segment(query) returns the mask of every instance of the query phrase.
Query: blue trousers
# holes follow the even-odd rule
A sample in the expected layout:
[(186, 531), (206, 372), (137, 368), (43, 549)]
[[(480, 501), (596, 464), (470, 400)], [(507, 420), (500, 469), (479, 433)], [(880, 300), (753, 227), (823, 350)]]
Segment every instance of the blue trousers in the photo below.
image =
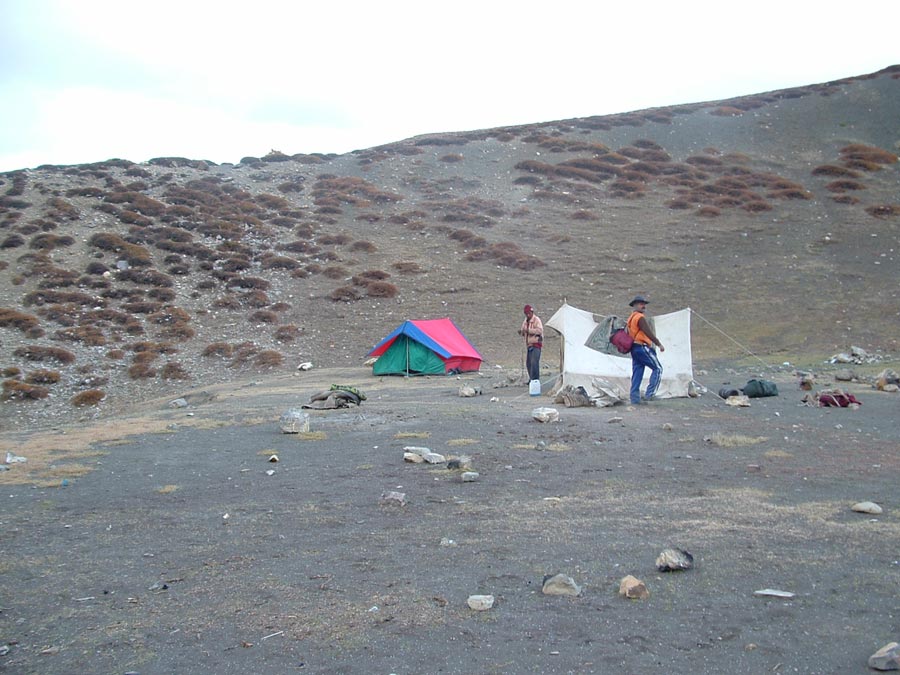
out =
[(540, 369), (541, 347), (529, 346), (527, 350), (526, 366), (530, 380), (540, 379)]
[(630, 394), (630, 400), (633, 405), (641, 402), (640, 389), (646, 367), (650, 368), (652, 372), (645, 394), (645, 399), (652, 399), (657, 393), (663, 371), (654, 348), (635, 343), (631, 351), (632, 363), (632, 376)]

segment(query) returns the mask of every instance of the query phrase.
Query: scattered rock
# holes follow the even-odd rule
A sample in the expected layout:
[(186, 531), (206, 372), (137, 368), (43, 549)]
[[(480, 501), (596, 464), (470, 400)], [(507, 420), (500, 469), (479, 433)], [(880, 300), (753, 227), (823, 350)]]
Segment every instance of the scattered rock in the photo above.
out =
[(421, 454), (410, 452), (404, 452), (403, 459), (404, 457), (404, 461), (412, 463), (422, 463), (424, 460)]
[(479, 479), (480, 475), (478, 472), (470, 471), (462, 473), (461, 478), (462, 482), (475, 482)]
[(644, 582), (631, 575), (627, 575), (620, 581), (619, 594), (624, 597), (630, 599), (645, 599), (649, 598), (650, 594)]
[(440, 546), (445, 547), (457, 547), (458, 545), (456, 541), (449, 538), (445, 537), (440, 540)]
[(684, 570), (690, 570), (693, 566), (693, 556), (688, 551), (681, 549), (671, 548), (663, 550), (656, 560), (656, 566), (659, 572), (666, 572)]
[(445, 456), (438, 453), (430, 452), (423, 455), (422, 458), (426, 463), (433, 464), (442, 464), (447, 461)]
[(27, 462), (27, 458), (23, 456), (16, 455), (11, 452), (7, 452), (6, 457), (6, 464), (22, 463)]
[(270, 469), (265, 472), (266, 476), (270, 476), (274, 475), (275, 471), (276, 470)]
[(459, 457), (448, 459), (447, 464), (447, 468), (451, 470), (467, 470), (471, 469), (471, 459), (467, 456), (459, 456)]
[(477, 611), (485, 611), (490, 609), (494, 606), (495, 599), (493, 595), (472, 595), (467, 598), (467, 603), (470, 608)]
[(799, 373), (799, 386), (801, 390), (808, 391), (812, 390), (815, 384), (815, 378), (812, 374), (808, 373)]
[(786, 599), (790, 599), (795, 597), (795, 594), (791, 592), (767, 588), (755, 591), (754, 592), (754, 596), (774, 597)]
[(306, 371), (310, 370), (313, 366), (312, 362), (302, 362), (304, 363), (300, 363), (297, 367), (297, 370), (302, 371)]
[(882, 647), (875, 653), (868, 658), (868, 667), (882, 671), (900, 670), (900, 643), (895, 642), (891, 642)]
[(279, 458), (277, 454), (272, 454), (271, 456), (270, 454), (268, 461), (272, 463), (276, 463), (279, 462)]
[(295, 434), (309, 431), (309, 427), (310, 419), (309, 414), (300, 409), (292, 408), (284, 412), (280, 419), (280, 428), (283, 434)]
[(673, 431), (674, 427), (671, 423), (665, 423), (661, 426), (663, 430), (669, 432)]
[(531, 414), (534, 419), (542, 423), (555, 422), (559, 421), (559, 412), (555, 408), (545, 407), (534, 408)]
[(174, 408), (180, 408), (187, 407), (189, 402), (184, 398), (179, 398), (169, 402), (169, 407)]
[(407, 502), (405, 493), (394, 491), (387, 491), (381, 494), (381, 504), (387, 506), (405, 506)]
[(548, 595), (558, 595), (577, 596), (581, 594), (581, 589), (571, 577), (560, 573), (553, 575), (548, 575), (544, 577), (542, 587), (542, 593)]
[(856, 512), (879, 515), (883, 513), (882, 506), (870, 501), (855, 503), (851, 508), (851, 509)]
[(402, 449), (406, 452), (413, 453), (423, 456), (432, 452), (429, 448), (420, 446), (406, 446)]
[(744, 395), (739, 395), (737, 396), (730, 396), (726, 401), (726, 405), (737, 407), (750, 407), (751, 404), (748, 396)]
[(461, 397), (472, 397), (483, 394), (481, 387), (476, 387), (468, 384), (464, 384), (459, 387), (458, 394)]
[(856, 375), (854, 371), (850, 369), (840, 369), (834, 373), (834, 379), (837, 381), (851, 381), (856, 379)]
[(615, 424), (620, 423), (624, 421), (624, 418), (620, 416), (616, 416), (609, 418), (607, 421), (608, 424)]

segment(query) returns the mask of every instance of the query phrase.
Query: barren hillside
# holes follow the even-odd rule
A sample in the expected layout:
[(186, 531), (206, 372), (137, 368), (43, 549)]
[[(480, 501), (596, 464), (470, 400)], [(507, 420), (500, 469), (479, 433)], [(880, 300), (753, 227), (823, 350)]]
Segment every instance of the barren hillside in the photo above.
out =
[(897, 260), (900, 250), (900, 173), (897, 166), (900, 66), (837, 82), (714, 102), (473, 132), (436, 134), (342, 155), (289, 155), (276, 150), (232, 165), (182, 158), (159, 158), (140, 164), (118, 158), (90, 165), (40, 167), (0, 175), (0, 365), (3, 377), (2, 428), (51, 424), (83, 415), (102, 415), (143, 399), (260, 373), (293, 371), (302, 360), (320, 367), (358, 365), (374, 343), (405, 318), (452, 317), (492, 365), (517, 366), (522, 358), (515, 331), (526, 301), (546, 320), (563, 301), (599, 312), (620, 314), (634, 292), (649, 294), (654, 312), (690, 306), (706, 321), (694, 322), (696, 358), (742, 355), (732, 340), (776, 359), (822, 358), (853, 343), (871, 351), (896, 352), (900, 325)]

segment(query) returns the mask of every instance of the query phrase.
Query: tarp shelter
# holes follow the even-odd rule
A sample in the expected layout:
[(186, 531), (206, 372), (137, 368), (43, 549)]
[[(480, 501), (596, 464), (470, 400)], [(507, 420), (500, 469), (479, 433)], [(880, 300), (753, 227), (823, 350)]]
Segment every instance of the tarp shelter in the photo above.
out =
[(427, 320), (407, 320), (374, 347), (369, 356), (378, 358), (373, 367), (373, 374), (378, 375), (444, 374), (452, 371), (464, 372), (478, 371), (483, 358), (450, 318)]
[[(614, 324), (623, 325), (625, 318), (599, 315), (564, 304), (545, 324), (561, 334), (561, 375), (557, 388), (569, 385), (574, 387), (583, 386), (590, 396), (597, 390), (595, 380), (612, 387), (620, 398), (627, 401), (629, 396), (632, 368), (631, 355), (620, 353), (607, 342)], [(656, 351), (663, 369), (663, 374), (657, 396), (663, 398), (688, 396), (689, 386), (693, 379), (690, 326), (691, 310), (687, 308), (672, 313), (649, 317), (656, 335), (665, 347), (665, 351)], [(651, 372), (647, 368), (642, 389), (646, 387)]]

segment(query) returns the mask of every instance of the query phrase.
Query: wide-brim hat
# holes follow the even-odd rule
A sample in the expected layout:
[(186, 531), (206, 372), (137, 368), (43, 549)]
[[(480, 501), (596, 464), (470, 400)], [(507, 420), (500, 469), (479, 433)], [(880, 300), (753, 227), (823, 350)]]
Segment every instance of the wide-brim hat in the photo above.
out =
[(633, 307), (634, 305), (638, 303), (649, 304), (648, 300), (642, 296), (638, 295), (639, 296), (635, 296), (633, 300), (629, 303), (629, 306)]

